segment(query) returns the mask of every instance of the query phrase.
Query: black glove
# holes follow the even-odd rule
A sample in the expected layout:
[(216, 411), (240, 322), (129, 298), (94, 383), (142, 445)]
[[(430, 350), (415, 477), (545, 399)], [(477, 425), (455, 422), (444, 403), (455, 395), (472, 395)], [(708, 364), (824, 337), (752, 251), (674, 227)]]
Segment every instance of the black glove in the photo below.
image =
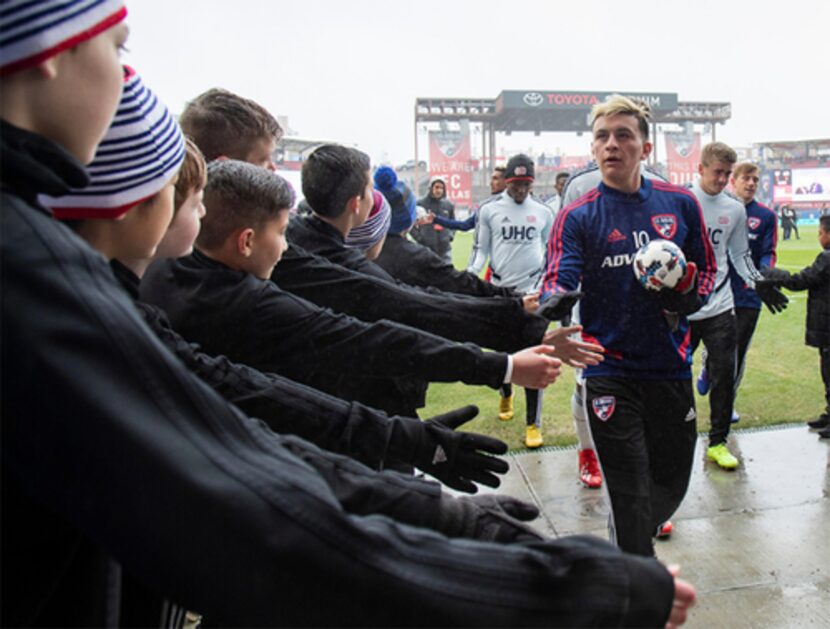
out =
[(432, 418), (423, 423), (423, 430), (414, 452), (411, 463), (455, 490), (473, 493), (477, 491), (476, 482), (492, 487), (498, 487), (501, 481), (496, 474), (505, 474), (509, 468), (508, 462), (490, 455), (499, 455), (507, 452), (507, 444), (497, 439), (476, 433), (457, 432), (454, 430), (474, 418), (480, 410), (475, 406), (471, 405)]
[(532, 528), (523, 523), (537, 519), (539, 511), (535, 505), (507, 496), (490, 494), (473, 497), (463, 496), (455, 498), (444, 494), (441, 498), (436, 529), (448, 537), (458, 537), (505, 543), (532, 541), (541, 540), (545, 538)]
[(585, 293), (576, 290), (563, 293), (554, 294), (541, 302), (536, 314), (545, 318), (551, 321), (559, 321), (570, 314), (574, 306)]
[(661, 307), (667, 314), (667, 320), (674, 331), (679, 322), (679, 315), (691, 314), (701, 308), (702, 302), (697, 290), (698, 282), (696, 263), (689, 261), (687, 265), (687, 272), (675, 288), (664, 288), (656, 292), (652, 291)]
[[(787, 306), (789, 300), (776, 285), (776, 280), (757, 280), (755, 287), (755, 291), (771, 313), (776, 314), (782, 312)], [(783, 271), (786, 275), (789, 279), (789, 272)]]

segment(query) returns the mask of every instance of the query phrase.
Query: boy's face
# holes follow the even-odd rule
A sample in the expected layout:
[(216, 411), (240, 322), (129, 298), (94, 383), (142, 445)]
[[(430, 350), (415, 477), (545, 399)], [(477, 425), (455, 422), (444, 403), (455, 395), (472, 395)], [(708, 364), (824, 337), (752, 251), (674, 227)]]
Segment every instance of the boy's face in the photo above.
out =
[(754, 199), (759, 181), (758, 171), (744, 171), (739, 175), (732, 178), (732, 184), (736, 194), (746, 205)]
[(288, 245), (285, 237), (289, 216), (288, 207), (284, 210), (280, 211), (277, 217), (269, 221), (255, 232), (251, 244), (252, 252), (244, 269), (259, 278), (265, 280), (269, 279), (274, 269)]
[(532, 186), (532, 182), (528, 181), (515, 180), (507, 183), (507, 188), (509, 196), (518, 204), (522, 204), (529, 194)]
[(174, 206), (174, 192), (175, 176), (155, 196), (133, 208), (124, 215), (121, 233), (125, 234), (117, 258), (134, 260), (151, 258), (155, 253), (173, 218)]
[(443, 197), (445, 193), (445, 185), (442, 181), (437, 181), (432, 184), (431, 190), (431, 194), (434, 198), (439, 199)]
[(273, 153), (276, 148), (277, 142), (273, 137), (265, 137), (257, 140), (243, 160), (253, 165), (272, 171), (276, 171), (276, 165), (273, 160)]
[(699, 163), (700, 185), (704, 192), (714, 196), (720, 194), (725, 188), (730, 178), (732, 172), (733, 164), (714, 159), (707, 165)]
[(593, 128), (592, 153), (599, 167), (604, 183), (616, 189), (626, 190), (635, 181), (639, 182), (640, 162), (649, 155), (652, 145), (644, 139), (640, 131), (637, 117), (626, 113), (621, 113), (610, 116), (601, 116), (594, 121)]
[(830, 248), (830, 231), (825, 231), (820, 225), (819, 227), (818, 234), (818, 238), (821, 245), (824, 249)]
[(506, 187), (504, 179), (504, 173), (501, 171), (494, 171), (491, 175), (490, 184), (490, 190), (493, 195), (503, 192)]
[(155, 258), (176, 258), (188, 255), (192, 252), (194, 243), (200, 230), (201, 220), (205, 215), (206, 211), (203, 202), (203, 190), (194, 191), (185, 200), (177, 211), (165, 234), (155, 254)]
[(49, 81), (40, 103), (35, 103), (34, 107), (48, 108), (42, 127), (34, 130), (58, 143), (80, 161), (85, 164), (91, 162), (98, 144), (109, 127), (119, 102), (123, 88), (123, 71), (118, 49), (127, 41), (128, 29), (121, 23), (47, 61), (41, 67), (54, 72)]

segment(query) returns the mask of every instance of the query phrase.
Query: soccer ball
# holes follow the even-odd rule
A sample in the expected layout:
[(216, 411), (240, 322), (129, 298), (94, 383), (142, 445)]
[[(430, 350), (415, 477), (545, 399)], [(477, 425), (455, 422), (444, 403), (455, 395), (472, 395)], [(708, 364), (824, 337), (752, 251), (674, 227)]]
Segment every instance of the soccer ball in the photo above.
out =
[(632, 266), (635, 276), (641, 285), (646, 289), (658, 291), (664, 288), (674, 288), (686, 273), (686, 261), (682, 250), (672, 241), (660, 239), (655, 239), (642, 246), (635, 255)]

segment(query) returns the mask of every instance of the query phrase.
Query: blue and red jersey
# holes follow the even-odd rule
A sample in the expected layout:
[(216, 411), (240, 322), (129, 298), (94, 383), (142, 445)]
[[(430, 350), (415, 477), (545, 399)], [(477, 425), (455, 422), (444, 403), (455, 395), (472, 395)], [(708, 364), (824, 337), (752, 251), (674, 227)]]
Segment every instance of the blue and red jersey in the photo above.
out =
[[(750, 254), (756, 269), (769, 268), (774, 268), (776, 261), (777, 233), (778, 221), (776, 213), (768, 207), (754, 200), (745, 206)], [(761, 309), (762, 303), (756, 292), (747, 286), (745, 282), (735, 270), (730, 261), (729, 275), (734, 298), (734, 304), (736, 308), (746, 308)]]
[(640, 190), (632, 194), (623, 193), (601, 183), (558, 213), (548, 242), (546, 272), (542, 287), (542, 297), (575, 289), (580, 286), (585, 295), (579, 303), (579, 316), (584, 338), (601, 343), (607, 349), (604, 362), (585, 369), (585, 377), (614, 376), (647, 379), (687, 379), (691, 377), (691, 355), (688, 321), (682, 316), (676, 331), (672, 331), (654, 294), (643, 288), (634, 275), (632, 264), (636, 252), (645, 243), (658, 238), (672, 240), (682, 249), (687, 259), (696, 263), (699, 269), (698, 292), (705, 299), (714, 287), (716, 264), (699, 205), (692, 192), (667, 183), (642, 178)]

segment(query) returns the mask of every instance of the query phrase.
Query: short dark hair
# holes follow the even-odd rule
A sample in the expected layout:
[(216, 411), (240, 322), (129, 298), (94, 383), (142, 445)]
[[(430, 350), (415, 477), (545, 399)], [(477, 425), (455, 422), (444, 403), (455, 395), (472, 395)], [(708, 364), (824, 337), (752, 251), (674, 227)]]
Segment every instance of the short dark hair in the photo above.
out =
[(265, 138), (273, 138), (276, 142), (282, 137), (283, 131), (276, 119), (264, 108), (255, 102), (220, 88), (213, 88), (198, 96), (187, 104), (179, 119), (179, 123), (185, 134), (191, 137), (201, 150), (206, 160), (211, 161), (223, 155), (233, 159), (244, 160), (254, 147), (255, 143)]
[(345, 210), (348, 200), (357, 196), (362, 197), (369, 180), (370, 158), (364, 153), (356, 149), (333, 144), (319, 146), (307, 159), (302, 166), (302, 191), (313, 211), (323, 217), (335, 218), (341, 215)]
[(562, 171), (564, 172), (560, 172), (556, 175), (555, 180), (557, 183), (561, 180), (563, 179), (567, 179), (570, 175), (567, 171)]
[(830, 234), (830, 215), (825, 215), (820, 217), (819, 222), (821, 229)]
[(196, 244), (209, 250), (219, 248), (236, 230), (248, 228), (259, 229), (266, 223), (278, 217), (280, 212), (289, 210), (293, 206), (295, 199), (294, 191), (286, 180), (271, 171), (237, 160), (218, 160), (208, 164), (208, 180), (204, 193), (204, 203), (207, 213), (202, 219), (201, 228)]

